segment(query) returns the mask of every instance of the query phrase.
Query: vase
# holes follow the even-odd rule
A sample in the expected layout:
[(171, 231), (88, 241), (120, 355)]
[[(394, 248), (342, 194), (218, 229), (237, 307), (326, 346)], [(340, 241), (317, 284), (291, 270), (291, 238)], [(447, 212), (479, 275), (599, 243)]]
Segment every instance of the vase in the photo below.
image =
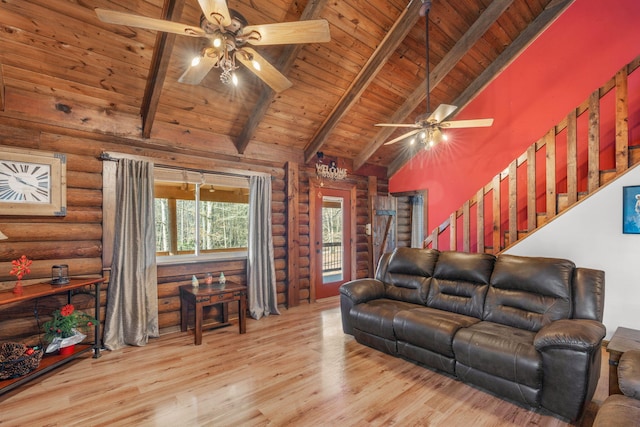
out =
[(68, 356), (73, 354), (74, 352), (75, 344), (73, 344), (65, 347), (61, 347), (59, 350), (59, 354), (61, 355)]
[(23, 293), (23, 289), (22, 282), (19, 280), (18, 280), (15, 285), (12, 291), (13, 293), (17, 295), (21, 295)]

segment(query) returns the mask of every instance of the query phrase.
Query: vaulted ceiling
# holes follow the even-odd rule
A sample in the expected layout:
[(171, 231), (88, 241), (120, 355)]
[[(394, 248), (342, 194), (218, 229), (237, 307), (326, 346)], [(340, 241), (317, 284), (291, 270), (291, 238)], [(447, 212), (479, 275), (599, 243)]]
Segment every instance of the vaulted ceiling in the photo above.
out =
[[(385, 147), (384, 142), (407, 130), (375, 127), (376, 122), (411, 123), (426, 110), (425, 19), (419, 16), (421, 0), (308, 0), (228, 0), (228, 6), (242, 14), (251, 25), (311, 19), (327, 19), (332, 39), (327, 43), (275, 46), (259, 46), (255, 48), (294, 84), (288, 89), (277, 94), (245, 68), (239, 68), (239, 86), (223, 85), (215, 68), (197, 86), (177, 82), (202, 44), (199, 39), (101, 22), (94, 12), (95, 7), (172, 20), (197, 26), (202, 12), (196, 0), (3, 0), (0, 11), (0, 116), (54, 123), (58, 125), (159, 144), (170, 142), (172, 149), (193, 153), (215, 153), (228, 159), (281, 160), (292, 159), (310, 163), (319, 151), (339, 159), (355, 170), (367, 164), (385, 167), (391, 176), (412, 156), (403, 147), (403, 142)], [(429, 16), (431, 110), (443, 103), (463, 107), (574, 0), (434, 0)], [(51, 105), (62, 118), (44, 110), (41, 115), (33, 104)]]

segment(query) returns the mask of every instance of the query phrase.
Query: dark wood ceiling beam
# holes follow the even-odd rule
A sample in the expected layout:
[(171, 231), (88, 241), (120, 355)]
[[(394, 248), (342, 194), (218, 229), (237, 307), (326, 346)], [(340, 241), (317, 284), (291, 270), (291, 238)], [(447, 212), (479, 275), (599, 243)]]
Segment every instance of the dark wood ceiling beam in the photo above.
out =
[[(488, 30), (515, 0), (494, 0), (468, 30), (430, 73), (429, 80), (431, 90), (437, 86), (442, 80), (469, 51), (474, 45)], [(403, 123), (426, 97), (426, 89), (427, 83), (426, 78), (414, 91), (390, 119), (389, 123)], [(389, 138), (395, 132), (395, 128), (386, 127), (381, 129), (374, 138), (354, 160), (354, 170), (360, 168)]]
[[(258, 126), (265, 116), (275, 96), (275, 92), (267, 86), (265, 86), (253, 110), (238, 137), (235, 139), (234, 144), (239, 154), (243, 154), (246, 149)], [(287, 75), (297, 58), (298, 54), (305, 45), (299, 44), (285, 46), (279, 59), (274, 65), (282, 74)], [(327, 0), (309, 0), (299, 20), (308, 20), (317, 19), (320, 13), (327, 3)]]
[[(143, 138), (150, 138), (151, 132), (167, 71), (176, 35), (162, 32), (158, 32), (156, 36), (156, 41), (151, 62), (149, 73), (141, 106), (142, 128), (142, 134)], [(165, 0), (162, 13), (161, 18), (167, 20), (176, 21), (180, 19), (183, 11), (185, 0)]]
[(401, 14), (385, 37), (354, 80), (326, 119), (306, 146), (304, 155), (306, 163), (310, 162), (326, 141), (330, 134), (355, 103), (370, 83), (380, 71), (394, 52), (405, 39), (420, 17), (419, 10), (422, 4), (419, 0), (413, 0)]
[[(474, 99), (478, 94), (482, 90), (510, 64), (543, 32), (576, 0), (559, 0), (551, 2), (539, 16), (532, 22), (525, 29), (480, 75), (458, 97), (452, 104), (460, 107), (458, 111)], [(389, 166), (387, 173), (389, 177), (393, 175), (413, 157), (414, 153), (400, 154)]]

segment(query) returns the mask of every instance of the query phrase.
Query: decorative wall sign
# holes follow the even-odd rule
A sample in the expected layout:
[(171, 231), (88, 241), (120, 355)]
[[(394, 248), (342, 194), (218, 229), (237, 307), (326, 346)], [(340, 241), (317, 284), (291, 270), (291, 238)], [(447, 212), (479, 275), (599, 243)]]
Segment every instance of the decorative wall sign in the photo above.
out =
[(640, 185), (636, 186), (629, 186), (623, 187), (623, 233), (628, 234), (640, 234)]
[(66, 158), (65, 154), (2, 147), (0, 157), (0, 215), (66, 216)]

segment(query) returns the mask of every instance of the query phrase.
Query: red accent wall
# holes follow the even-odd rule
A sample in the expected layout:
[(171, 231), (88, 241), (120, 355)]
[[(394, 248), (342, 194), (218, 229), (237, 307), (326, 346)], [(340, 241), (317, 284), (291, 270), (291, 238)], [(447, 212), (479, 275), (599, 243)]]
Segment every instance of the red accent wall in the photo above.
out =
[[(448, 132), (449, 140), (435, 149), (421, 152), (390, 179), (390, 192), (399, 192), (428, 188), (428, 233), (440, 224), (483, 186), (551, 128), (562, 120), (570, 110), (588, 98), (591, 92), (613, 77), (619, 69), (640, 54), (640, 0), (577, 0), (560, 17), (466, 107), (454, 118), (463, 119), (494, 117), (494, 125), (490, 128), (452, 130)], [(635, 77), (629, 81), (631, 115), (639, 115), (640, 79)], [(631, 143), (640, 139), (640, 129), (631, 129)], [(607, 134), (603, 128), (603, 138), (613, 138)], [(609, 108), (610, 103), (604, 103), (602, 108)]]

